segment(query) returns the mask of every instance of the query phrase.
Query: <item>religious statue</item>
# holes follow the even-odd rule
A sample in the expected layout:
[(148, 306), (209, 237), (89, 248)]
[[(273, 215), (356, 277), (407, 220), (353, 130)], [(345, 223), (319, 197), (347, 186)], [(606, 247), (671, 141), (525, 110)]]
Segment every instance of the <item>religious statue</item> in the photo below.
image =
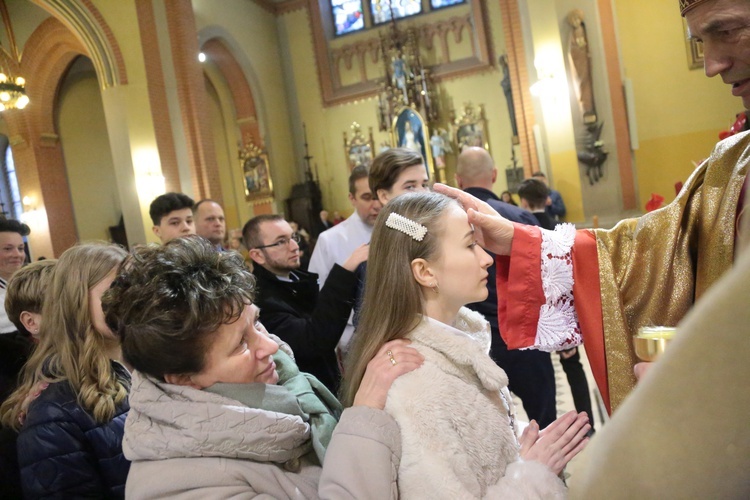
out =
[(445, 167), (445, 143), (443, 139), (439, 134), (437, 130), (434, 130), (430, 139), (430, 143), (432, 151), (433, 158), (438, 169)]
[(588, 126), (596, 123), (597, 119), (594, 96), (589, 48), (583, 12), (579, 9), (574, 9), (567, 15), (567, 21), (571, 28), (568, 54), (571, 64), (576, 92), (583, 117), (583, 123)]
[(501, 86), (506, 99), (507, 106), (510, 118), (512, 133), (512, 144), (519, 144), (518, 131), (515, 110), (512, 93), (507, 55), (503, 55), (499, 57), (499, 62), (502, 67), (504, 76), (501, 82)]
[(406, 121), (404, 125), (404, 134), (402, 142), (402, 146), (408, 149), (411, 149), (415, 151), (421, 152), (420, 146), (415, 139), (415, 135), (410, 122)]

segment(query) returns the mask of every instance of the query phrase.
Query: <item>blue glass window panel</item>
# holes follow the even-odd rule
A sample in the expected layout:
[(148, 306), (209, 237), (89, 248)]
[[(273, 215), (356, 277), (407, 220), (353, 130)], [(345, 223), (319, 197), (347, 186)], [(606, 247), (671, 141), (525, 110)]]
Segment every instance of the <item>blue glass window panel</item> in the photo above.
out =
[(396, 19), (413, 15), (422, 12), (422, 7), (421, 0), (370, 0), (374, 24), (381, 24), (391, 20), (391, 10)]
[(11, 149), (9, 146), (6, 151), (6, 173), (11, 192), (10, 208), (10, 216), (13, 218), (19, 218), (21, 213), (23, 212), (22, 207), (22, 203), (16, 175), (14, 162)]
[(465, 0), (431, 0), (431, 5), (432, 9), (437, 9), (454, 5), (460, 4), (465, 2)]
[(335, 33), (337, 36), (357, 31), (364, 29), (364, 18), (363, 13), (362, 0), (331, 0), (331, 5), (335, 28)]

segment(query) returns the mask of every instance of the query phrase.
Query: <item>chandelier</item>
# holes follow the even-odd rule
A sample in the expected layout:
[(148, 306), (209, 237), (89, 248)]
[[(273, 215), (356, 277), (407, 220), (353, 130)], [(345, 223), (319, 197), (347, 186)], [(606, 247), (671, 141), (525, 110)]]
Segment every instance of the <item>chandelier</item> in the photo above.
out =
[(19, 76), (14, 79), (3, 72), (0, 75), (0, 111), (4, 111), (8, 109), (23, 109), (29, 102), (29, 98), (26, 93), (25, 88), (25, 82), (24, 78)]
[(6, 38), (8, 45), (8, 51), (0, 45), (0, 112), (10, 109), (22, 109), (28, 105), (30, 101), (25, 88), (26, 83), (24, 78), (16, 74), (15, 79), (13, 70), (19, 67), (20, 60), (9, 14), (4, 1), (0, 0), (0, 15), (2, 18), (5, 29)]

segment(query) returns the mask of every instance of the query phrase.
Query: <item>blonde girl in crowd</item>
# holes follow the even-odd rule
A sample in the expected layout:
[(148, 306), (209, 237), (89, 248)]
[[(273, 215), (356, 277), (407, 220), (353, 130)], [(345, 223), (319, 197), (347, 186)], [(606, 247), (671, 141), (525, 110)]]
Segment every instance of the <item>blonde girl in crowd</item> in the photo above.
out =
[(23, 492), (27, 498), (54, 497), (71, 497), (113, 498), (122, 497), (129, 464), (122, 454), (121, 444), (125, 419), (128, 411), (129, 372), (120, 362), (120, 343), (106, 325), (101, 306), (101, 296), (114, 279), (117, 266), (125, 259), (126, 252), (119, 247), (107, 244), (90, 243), (72, 247), (61, 255), (46, 293), (39, 336), (41, 342), (23, 369), (19, 386), (3, 405), (0, 411), (3, 426), (19, 430), (17, 447)]
[[(362, 315), (346, 365), (342, 403), (351, 405), (368, 361), (380, 355), (384, 343), (405, 337), (426, 359), (421, 367), (396, 379), (389, 391), (385, 409), (398, 423), (401, 433), (401, 462), (393, 461), (400, 498), (561, 498), (567, 491), (558, 476), (567, 462), (585, 447), (589, 426), (586, 414), (567, 413), (542, 431), (533, 420), (519, 437), (505, 372), (489, 357), (490, 329), (484, 317), (462, 306), (487, 298), (486, 279), (491, 257), (478, 246), (464, 210), (454, 200), (436, 193), (405, 194), (391, 201), (381, 210), (372, 235)], [(385, 352), (392, 364), (399, 364), (398, 353)]]

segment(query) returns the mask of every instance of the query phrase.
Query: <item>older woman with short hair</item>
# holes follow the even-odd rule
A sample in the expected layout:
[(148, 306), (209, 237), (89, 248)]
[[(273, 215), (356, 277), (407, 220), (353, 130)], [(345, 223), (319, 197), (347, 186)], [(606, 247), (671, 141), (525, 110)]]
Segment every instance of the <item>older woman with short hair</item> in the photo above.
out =
[[(123, 450), (132, 463), (125, 494), (131, 498), (192, 498), (266, 495), (275, 498), (317, 498), (321, 469), (330, 469), (334, 479), (325, 496), (353, 495), (357, 497), (393, 496), (391, 457), (398, 452), (398, 427), (382, 410), (388, 388), (397, 376), (418, 367), (423, 358), (403, 340), (385, 345), (381, 356), (371, 362), (352, 408), (343, 412), (337, 400), (317, 379), (298, 370), (288, 346), (267, 332), (258, 320), (258, 309), (253, 303), (256, 282), (236, 253), (216, 253), (208, 243), (194, 236), (175, 240), (162, 247), (136, 248), (103, 301), (109, 326), (121, 336), (124, 356), (134, 367), (130, 415), (126, 423)], [(367, 461), (367, 480), (345, 472), (357, 460)], [(384, 352), (396, 353), (401, 361), (394, 366)], [(327, 452), (338, 447), (332, 460)]]

